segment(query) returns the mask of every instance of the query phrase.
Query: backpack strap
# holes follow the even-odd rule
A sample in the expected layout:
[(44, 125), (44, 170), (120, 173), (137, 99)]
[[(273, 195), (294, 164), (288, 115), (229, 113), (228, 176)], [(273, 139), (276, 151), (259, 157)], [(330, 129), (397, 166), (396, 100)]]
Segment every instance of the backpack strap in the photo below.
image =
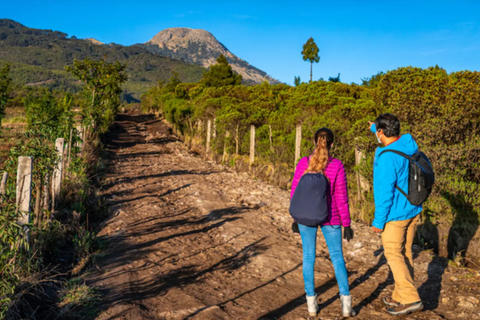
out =
[[(412, 157), (400, 151), (392, 149), (388, 149), (381, 151), (378, 156), (379, 156), (386, 152), (391, 152), (399, 155), (411, 161), (414, 161)], [(401, 193), (408, 199), (408, 197), (407, 193), (403, 190), (396, 184), (395, 183), (395, 188)]]
[(388, 149), (381, 151), (379, 154), (379, 156), (386, 152), (392, 152), (397, 154), (403, 157), (408, 159), (409, 160), (413, 161), (413, 158), (410, 156), (400, 151), (392, 149)]

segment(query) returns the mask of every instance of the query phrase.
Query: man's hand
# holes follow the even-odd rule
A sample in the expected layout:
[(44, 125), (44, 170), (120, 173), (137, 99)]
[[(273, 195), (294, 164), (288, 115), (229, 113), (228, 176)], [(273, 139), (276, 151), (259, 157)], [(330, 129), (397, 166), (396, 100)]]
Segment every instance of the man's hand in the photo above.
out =
[(384, 232), (383, 231), (383, 229), (375, 228), (377, 227), (372, 226), (371, 228), (373, 232), (378, 233)]

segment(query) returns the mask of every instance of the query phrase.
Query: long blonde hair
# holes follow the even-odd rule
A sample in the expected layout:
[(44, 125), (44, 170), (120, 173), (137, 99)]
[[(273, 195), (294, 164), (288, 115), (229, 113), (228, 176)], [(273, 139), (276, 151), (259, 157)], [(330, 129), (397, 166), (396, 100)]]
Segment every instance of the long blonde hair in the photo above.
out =
[(315, 140), (316, 146), (312, 156), (311, 156), (309, 160), (309, 165), (305, 172), (306, 173), (323, 173), (328, 163), (329, 155), (329, 149), (333, 141), (333, 135), (330, 130), (326, 129), (327, 128), (319, 129), (315, 135), (316, 141)]

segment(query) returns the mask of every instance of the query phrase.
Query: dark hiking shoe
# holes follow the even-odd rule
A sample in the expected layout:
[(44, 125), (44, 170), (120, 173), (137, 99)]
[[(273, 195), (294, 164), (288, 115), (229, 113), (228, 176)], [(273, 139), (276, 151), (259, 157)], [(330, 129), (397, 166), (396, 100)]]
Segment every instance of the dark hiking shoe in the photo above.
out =
[(423, 309), (423, 305), (421, 301), (419, 301), (414, 303), (408, 304), (398, 304), (397, 306), (393, 307), (393, 306), (387, 309), (387, 312), (392, 315), (404, 315), (419, 311)]
[(382, 301), (386, 306), (391, 307), (395, 307), (399, 305), (401, 303), (399, 303), (394, 300), (389, 296), (384, 296), (386, 297), (383, 297)]

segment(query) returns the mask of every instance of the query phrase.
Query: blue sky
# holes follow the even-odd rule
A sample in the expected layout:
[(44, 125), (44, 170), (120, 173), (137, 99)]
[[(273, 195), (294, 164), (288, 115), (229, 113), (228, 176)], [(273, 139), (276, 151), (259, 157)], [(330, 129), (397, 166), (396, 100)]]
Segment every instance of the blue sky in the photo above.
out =
[(13, 19), (29, 27), (58, 30), (82, 38), (92, 37), (106, 43), (113, 42), (125, 45), (146, 42), (161, 30), (171, 27), (188, 27), (208, 30), (233, 53), (281, 81), (292, 84), (294, 76), (300, 76), (303, 81), (309, 80), (309, 63), (302, 60), (301, 53), (302, 45), (312, 36), (320, 49), (320, 62), (313, 66), (313, 80), (335, 76), (340, 72), (342, 81), (361, 83), (361, 79), (369, 77), (381, 71), (387, 71), (403, 66), (427, 67), (437, 65), (451, 72), (461, 70), (480, 70), (480, 1), (387, 1), (260, 1), (159, 1), (100, 1), (65, 0), (61, 1), (0, 1), (0, 18)]

